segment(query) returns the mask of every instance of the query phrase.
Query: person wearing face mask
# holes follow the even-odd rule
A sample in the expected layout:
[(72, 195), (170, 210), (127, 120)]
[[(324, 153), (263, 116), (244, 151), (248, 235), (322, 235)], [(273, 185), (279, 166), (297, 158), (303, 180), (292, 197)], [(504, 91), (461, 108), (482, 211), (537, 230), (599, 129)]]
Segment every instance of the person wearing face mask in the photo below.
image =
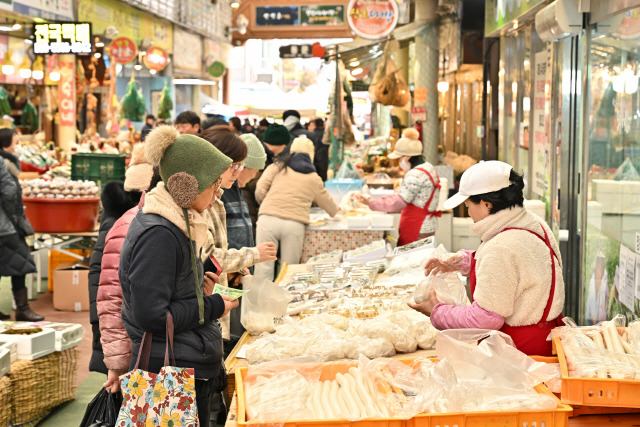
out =
[(422, 144), (419, 139), (419, 134), (417, 130), (412, 128), (408, 128), (403, 131), (402, 136), (397, 142), (394, 151), (387, 156), (391, 159), (400, 159), (399, 164), (400, 168), (406, 172), (401, 185), (397, 194), (392, 195), (377, 199), (372, 199), (362, 196), (358, 196), (359, 201), (367, 205), (374, 211), (391, 212), (400, 212), (399, 235), (398, 246), (402, 246), (430, 236), (434, 236), (437, 226), (437, 218), (441, 216), (441, 212), (436, 209), (439, 201), (440, 181), (433, 165), (425, 161), (422, 155)]
[(523, 207), (523, 195), (524, 181), (521, 175), (512, 170), (512, 166), (500, 161), (486, 161), (472, 166), (461, 176), (459, 192), (444, 202), (445, 208), (452, 209), (461, 204), (465, 204), (474, 223), (470, 228), (481, 237), (482, 243), (475, 252), (463, 250), (444, 259), (434, 258), (427, 260), (425, 267), (425, 275), (458, 272), (469, 277), (473, 305), (456, 306), (440, 302), (432, 289), (426, 301), (414, 304), (409, 302), (410, 307), (430, 317), (433, 326), (439, 330), (450, 329), (473, 328), (498, 330), (509, 335), (518, 349), (528, 355), (551, 356), (552, 346), (547, 337), (552, 329), (562, 325), (562, 310), (565, 299), (565, 285), (563, 280), (562, 265), (558, 244), (546, 222)]

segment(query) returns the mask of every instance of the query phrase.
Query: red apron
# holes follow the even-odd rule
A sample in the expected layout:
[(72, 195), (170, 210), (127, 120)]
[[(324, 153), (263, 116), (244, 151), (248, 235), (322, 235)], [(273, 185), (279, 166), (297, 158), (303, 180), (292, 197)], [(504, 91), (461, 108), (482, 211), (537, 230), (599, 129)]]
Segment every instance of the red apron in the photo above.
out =
[(418, 207), (410, 203), (402, 210), (399, 223), (399, 234), (398, 247), (417, 241), (423, 222), (427, 216), (434, 217), (432, 216), (441, 217), (441, 211), (429, 211), (428, 209), (433, 199), (436, 190), (441, 188), (439, 177), (436, 172), (436, 181), (428, 171), (422, 168), (415, 168), (426, 174), (434, 186), (434, 188), (428, 200), (425, 204), (423, 208)]
[[(505, 323), (500, 331), (506, 333), (513, 339), (514, 343), (519, 350), (528, 355), (552, 356), (552, 343), (546, 339), (553, 328), (563, 325), (562, 318), (562, 314), (555, 319), (546, 322), (552, 305), (555, 288), (556, 272), (554, 260), (557, 256), (553, 250), (546, 231), (543, 226), (544, 237), (530, 230), (519, 228), (507, 228), (502, 231), (511, 230), (522, 230), (527, 231), (533, 234), (543, 241), (550, 251), (552, 274), (550, 292), (541, 320), (537, 324), (516, 327), (510, 326)], [(471, 264), (470, 275), (470, 287), (472, 298), (475, 291), (476, 283), (476, 278), (475, 267), (476, 261), (474, 252)]]

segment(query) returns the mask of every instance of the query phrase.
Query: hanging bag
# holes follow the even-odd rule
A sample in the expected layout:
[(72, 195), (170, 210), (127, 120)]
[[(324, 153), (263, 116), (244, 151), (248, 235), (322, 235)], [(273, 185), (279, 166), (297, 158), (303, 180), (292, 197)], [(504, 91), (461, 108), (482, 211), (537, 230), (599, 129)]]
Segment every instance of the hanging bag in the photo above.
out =
[[(123, 397), (123, 403), (120, 409), (117, 422), (118, 427), (133, 426), (137, 427), (154, 426), (165, 426), (198, 427), (199, 423), (196, 402), (194, 368), (176, 368), (173, 350), (173, 340), (174, 326), (171, 314), (167, 311), (166, 338), (167, 336), (164, 362), (164, 366), (158, 374), (147, 371), (151, 352), (152, 334), (148, 332), (144, 333), (134, 369), (121, 377), (120, 381)], [(170, 346), (173, 366), (169, 366), (169, 348)]]

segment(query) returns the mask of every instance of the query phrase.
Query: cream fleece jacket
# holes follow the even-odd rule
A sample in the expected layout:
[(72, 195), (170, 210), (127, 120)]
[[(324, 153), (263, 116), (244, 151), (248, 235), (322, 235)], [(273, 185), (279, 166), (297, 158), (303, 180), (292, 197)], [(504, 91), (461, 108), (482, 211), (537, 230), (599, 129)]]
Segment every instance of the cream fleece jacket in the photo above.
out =
[[(163, 182), (160, 182), (153, 190), (146, 194), (145, 199), (145, 203), (142, 209), (145, 214), (151, 213), (159, 215), (168, 220), (181, 230), (187, 236), (189, 236), (182, 208), (177, 205), (166, 189)], [(196, 243), (196, 251), (199, 252), (207, 238), (207, 226), (204, 215), (193, 209), (187, 209), (190, 226), (191, 237)]]
[(259, 215), (268, 215), (299, 222), (308, 225), (311, 205), (315, 202), (333, 218), (339, 209), (317, 173), (310, 173), (306, 174), (294, 171), (291, 167), (281, 168), (279, 164), (272, 164), (267, 167), (258, 182), (256, 188), (255, 197), (260, 204)]
[(522, 326), (534, 324), (540, 321), (549, 295), (552, 275), (550, 251), (543, 241), (529, 232), (522, 230), (509, 230), (500, 232), (506, 228), (515, 227), (533, 231), (544, 237), (543, 226), (548, 235), (553, 249), (558, 258), (554, 258), (556, 274), (555, 289), (552, 306), (547, 320), (552, 320), (559, 316), (563, 308), (565, 297), (565, 291), (559, 247), (551, 231), (545, 222), (524, 208), (515, 207), (495, 213), (472, 225), (471, 229), (481, 237), (482, 243), (476, 252), (476, 284), (474, 299), (482, 309), (499, 314), (505, 318), (505, 323), (511, 326)]

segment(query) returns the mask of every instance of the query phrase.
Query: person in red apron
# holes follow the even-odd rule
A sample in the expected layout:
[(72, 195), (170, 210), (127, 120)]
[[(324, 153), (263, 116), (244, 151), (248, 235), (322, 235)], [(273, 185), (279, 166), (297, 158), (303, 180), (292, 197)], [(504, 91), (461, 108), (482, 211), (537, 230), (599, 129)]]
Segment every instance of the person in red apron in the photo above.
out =
[(482, 243), (476, 252), (461, 251), (445, 259), (429, 259), (424, 270), (427, 275), (458, 271), (470, 277), (472, 304), (468, 306), (456, 306), (440, 303), (432, 290), (429, 299), (419, 304), (408, 304), (413, 308), (429, 316), (436, 329), (475, 328), (499, 330), (511, 336), (516, 347), (527, 355), (551, 356), (551, 342), (546, 340), (552, 328), (562, 325), (562, 309), (564, 304), (565, 292), (559, 248), (546, 222), (523, 207), (523, 193), (524, 183), (522, 176), (513, 171), (510, 165), (496, 160), (477, 164), (468, 169), (461, 178), (460, 191), (445, 202), (445, 208), (450, 209), (464, 202), (474, 223), (471, 229), (481, 236)]
[(437, 227), (437, 218), (441, 216), (441, 211), (437, 210), (441, 185), (440, 180), (433, 166), (424, 160), (422, 153), (422, 144), (419, 139), (419, 132), (412, 128), (408, 128), (403, 131), (402, 137), (397, 141), (394, 151), (387, 156), (391, 159), (400, 159), (400, 168), (406, 171), (402, 184), (396, 194), (376, 199), (370, 199), (359, 195), (358, 200), (367, 205), (374, 211), (391, 212), (401, 212), (399, 227), (399, 235), (398, 246), (405, 245), (430, 236), (434, 235)]

